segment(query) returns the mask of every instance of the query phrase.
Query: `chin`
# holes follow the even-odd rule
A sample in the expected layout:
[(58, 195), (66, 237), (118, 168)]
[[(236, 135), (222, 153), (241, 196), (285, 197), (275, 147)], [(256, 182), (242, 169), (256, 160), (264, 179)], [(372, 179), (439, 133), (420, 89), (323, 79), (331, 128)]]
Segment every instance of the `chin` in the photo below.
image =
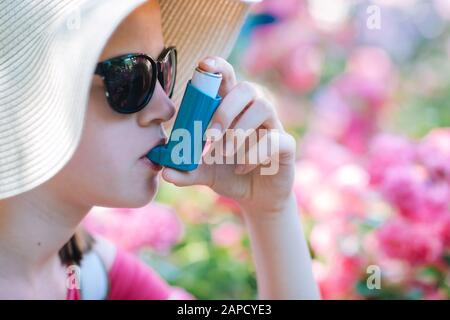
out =
[[(147, 183), (139, 188), (134, 187), (127, 190), (128, 195), (123, 199), (121, 207), (126, 208), (139, 208), (147, 205), (154, 200), (158, 189), (159, 184), (158, 179), (149, 179)], [(129, 190), (133, 190), (133, 194), (129, 194)]]
[(131, 209), (136, 208), (140, 208), (145, 206), (152, 202), (155, 196), (155, 194), (143, 194), (139, 196), (139, 195), (136, 194), (131, 197), (116, 199), (108, 204), (107, 207), (118, 208), (129, 208)]
[[(105, 207), (118, 208), (139, 208), (148, 205), (155, 197), (158, 190), (159, 184), (158, 176), (137, 180), (129, 180), (124, 183), (117, 183), (115, 187), (107, 189), (110, 193), (99, 195), (101, 196), (97, 198), (96, 205)], [(107, 188), (103, 187), (104, 191)]]

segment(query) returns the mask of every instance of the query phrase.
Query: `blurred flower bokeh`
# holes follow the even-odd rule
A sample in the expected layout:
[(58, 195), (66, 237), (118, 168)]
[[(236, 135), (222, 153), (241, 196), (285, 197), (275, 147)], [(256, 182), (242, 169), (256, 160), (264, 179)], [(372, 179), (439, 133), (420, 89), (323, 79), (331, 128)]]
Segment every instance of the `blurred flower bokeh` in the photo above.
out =
[[(313, 269), (324, 299), (450, 299), (450, 11), (448, 0), (421, 1), (417, 0), (362, 1), (356, 0), (266, 0), (254, 7), (231, 58), (239, 77), (264, 84), (276, 98), (278, 112), (286, 128), (298, 141), (298, 160), (294, 189), (313, 258)], [(178, 188), (163, 182), (156, 202), (140, 209), (112, 210), (97, 208), (86, 218), (86, 228), (109, 238), (125, 249), (136, 252), (172, 284), (184, 288), (200, 299), (256, 299), (256, 282), (249, 243), (238, 207), (232, 200), (221, 197), (204, 187)], [(369, 266), (378, 266), (381, 271), (381, 289), (368, 289)], [(374, 13), (379, 10), (379, 28), (370, 28), (367, 23)]]

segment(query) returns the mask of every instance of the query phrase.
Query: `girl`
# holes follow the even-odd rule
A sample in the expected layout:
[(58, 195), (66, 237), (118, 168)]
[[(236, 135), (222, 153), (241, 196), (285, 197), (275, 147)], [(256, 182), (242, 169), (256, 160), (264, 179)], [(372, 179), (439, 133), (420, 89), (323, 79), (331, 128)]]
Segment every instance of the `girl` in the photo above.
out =
[[(169, 285), (136, 258), (117, 249), (103, 239), (92, 240), (76, 229), (93, 206), (132, 208), (142, 207), (151, 201), (157, 191), (159, 176), (176, 186), (207, 185), (218, 193), (236, 200), (242, 208), (256, 267), (259, 299), (319, 298), (318, 291), (312, 276), (310, 258), (304, 238), (292, 189), (295, 159), (295, 140), (285, 132), (272, 103), (255, 84), (237, 81), (233, 68), (222, 56), (227, 56), (248, 9), (248, 1), (228, 0), (215, 1), (135, 0), (69, 0), (23, 1), (7, 0), (0, 3), (0, 42), (4, 47), (0, 55), (0, 298), (39, 299), (75, 299), (86, 298), (131, 299), (163, 299), (189, 297)], [(212, 127), (223, 133), (227, 129), (275, 129), (279, 134), (279, 148), (257, 164), (200, 164), (197, 170), (184, 172), (158, 166), (145, 158), (147, 152), (167, 139), (163, 126), (173, 118), (183, 90), (196, 65), (208, 72), (221, 73), (223, 78), (219, 93), (223, 99), (212, 120)], [(81, 291), (68, 280), (67, 267), (81, 264)], [(273, 175), (261, 175), (259, 168), (276, 160), (279, 171)], [(101, 282), (101, 265), (105, 269), (106, 281)], [(92, 293), (106, 284), (106, 293)], [(216, 144), (228, 142), (225, 134)]]

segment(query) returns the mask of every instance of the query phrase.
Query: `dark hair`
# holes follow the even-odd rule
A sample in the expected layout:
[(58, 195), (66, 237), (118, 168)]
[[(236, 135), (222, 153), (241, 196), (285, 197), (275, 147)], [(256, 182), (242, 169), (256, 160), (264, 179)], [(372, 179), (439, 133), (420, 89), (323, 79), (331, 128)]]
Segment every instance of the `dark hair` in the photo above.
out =
[(73, 264), (80, 265), (81, 261), (83, 257), (83, 254), (91, 250), (94, 243), (95, 243), (95, 239), (89, 234), (83, 230), (78, 230), (71, 238), (59, 251), (59, 256), (62, 264), (69, 265)]

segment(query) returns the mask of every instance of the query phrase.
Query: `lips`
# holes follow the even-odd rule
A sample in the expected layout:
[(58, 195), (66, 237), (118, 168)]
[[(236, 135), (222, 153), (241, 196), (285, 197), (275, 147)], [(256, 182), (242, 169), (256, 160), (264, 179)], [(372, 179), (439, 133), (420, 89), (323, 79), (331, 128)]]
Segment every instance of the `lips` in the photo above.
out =
[[(165, 137), (163, 137), (157, 141), (147, 152), (140, 157), (140, 159), (146, 158), (147, 155), (150, 151), (151, 150), (155, 147), (159, 145), (163, 145), (166, 144), (167, 138)], [(156, 163), (155, 165), (157, 165)]]

